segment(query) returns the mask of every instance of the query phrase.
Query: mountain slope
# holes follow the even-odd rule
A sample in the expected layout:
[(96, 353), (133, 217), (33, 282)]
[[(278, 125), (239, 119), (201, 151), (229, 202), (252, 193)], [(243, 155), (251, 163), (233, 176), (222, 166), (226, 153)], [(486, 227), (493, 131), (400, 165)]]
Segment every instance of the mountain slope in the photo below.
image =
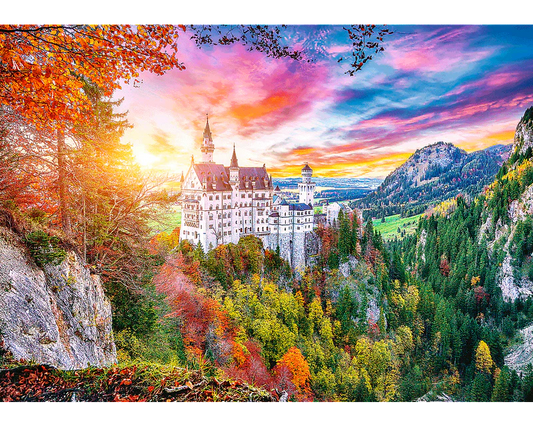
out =
[(456, 147), (450, 143), (438, 142), (416, 151), (405, 163), (390, 174), (378, 189), (361, 200), (355, 202), (357, 207), (370, 210), (370, 216), (386, 216), (399, 213), (406, 208), (415, 208), (416, 212), (420, 212), (431, 203), (438, 202), (455, 196), (459, 193), (474, 195), (480, 192), (484, 186), (491, 182), (504, 161), (508, 158), (511, 147), (504, 145), (495, 145), (484, 150), (468, 153)]
[[(400, 249), (416, 276), (453, 304), (460, 312), (473, 318), (484, 330), (481, 334), (489, 346), (492, 356), (512, 369), (523, 371), (525, 366), (533, 360), (531, 349), (531, 322), (533, 318), (533, 125), (533, 109), (529, 109), (518, 124), (510, 158), (504, 163), (493, 181), (483, 192), (473, 199), (457, 198), (441, 204), (424, 215), (420, 221), (416, 236), (410, 241), (398, 243), (403, 245)], [(464, 343), (457, 355), (463, 357), (465, 348)], [(518, 343), (515, 337), (519, 329), (522, 342)], [(505, 354), (504, 345), (511, 348)], [(462, 333), (469, 334), (464, 327)]]

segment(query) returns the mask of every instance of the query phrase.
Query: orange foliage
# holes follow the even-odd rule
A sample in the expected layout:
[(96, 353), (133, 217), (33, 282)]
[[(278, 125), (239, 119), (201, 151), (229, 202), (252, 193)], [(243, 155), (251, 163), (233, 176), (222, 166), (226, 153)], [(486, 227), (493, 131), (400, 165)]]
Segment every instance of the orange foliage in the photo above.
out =
[(332, 248), (336, 246), (338, 242), (338, 234), (334, 229), (330, 227), (326, 227), (321, 224), (317, 228), (316, 232), (319, 237), (321, 241), (321, 250), (320, 254), (323, 259), (328, 259), (330, 255)]
[(290, 373), (290, 379), (299, 393), (306, 394), (310, 392), (309, 386), (310, 374), (309, 366), (307, 362), (299, 349), (295, 347), (291, 347), (278, 362), (275, 369), (277, 377), (285, 376), (286, 374), (285, 367)]
[(249, 341), (244, 344), (247, 354), (244, 355), (244, 360), (238, 364), (237, 361), (224, 368), (224, 371), (231, 377), (235, 379), (239, 379), (259, 387), (270, 389), (273, 385), (273, 380), (260, 354), (261, 350), (260, 346), (254, 342)]
[(209, 351), (219, 365), (223, 364), (231, 358), (235, 331), (230, 325), (228, 316), (217, 301), (200, 292), (194, 284), (194, 280), (200, 280), (197, 262), (187, 262), (182, 254), (180, 253), (167, 260), (154, 280), (156, 289), (167, 296), (167, 300), (172, 310), (169, 316), (177, 316), (183, 319), (182, 333), (184, 342), (190, 353), (198, 356)]
[(178, 62), (176, 42), (180, 28), (170, 25), (44, 25), (0, 25), (0, 61), (3, 65), (3, 71), (0, 75), (0, 98), (2, 104), (7, 105), (39, 129), (53, 130), (57, 128), (63, 129), (76, 122), (84, 121), (84, 114), (91, 110), (91, 102), (82, 89), (85, 80), (91, 81), (101, 89), (104, 96), (111, 96), (115, 89), (120, 89), (120, 81), (139, 83), (139, 72), (149, 71), (161, 75), (173, 68), (184, 69), (183, 65)]
[(169, 251), (175, 248), (179, 245), (179, 240), (180, 228), (178, 225), (169, 235), (165, 232), (161, 232), (156, 235), (150, 240), (149, 244), (149, 248), (150, 254), (164, 253)]

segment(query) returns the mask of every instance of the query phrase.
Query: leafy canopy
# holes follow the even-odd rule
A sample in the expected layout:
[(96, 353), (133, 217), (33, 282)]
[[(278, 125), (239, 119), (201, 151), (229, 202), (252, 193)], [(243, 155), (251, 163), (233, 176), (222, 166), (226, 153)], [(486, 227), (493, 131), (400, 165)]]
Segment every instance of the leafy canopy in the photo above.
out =
[(170, 25), (141, 25), (137, 26), (123, 25), (1, 25), (0, 30), (0, 94), (1, 104), (9, 107), (39, 129), (63, 129), (69, 125), (80, 121), (91, 108), (91, 102), (83, 88), (86, 81), (90, 81), (102, 91), (103, 96), (111, 96), (114, 90), (120, 88), (120, 81), (128, 82), (133, 79), (138, 84), (139, 72), (148, 71), (161, 75), (172, 68), (183, 69), (177, 58), (177, 40), (180, 32), (185, 30), (184, 26), (177, 27)]

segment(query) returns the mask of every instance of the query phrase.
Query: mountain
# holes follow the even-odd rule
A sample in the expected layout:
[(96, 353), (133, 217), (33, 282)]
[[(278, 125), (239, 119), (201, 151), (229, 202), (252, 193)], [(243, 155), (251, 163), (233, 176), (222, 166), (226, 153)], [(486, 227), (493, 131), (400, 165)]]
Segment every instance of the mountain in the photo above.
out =
[(411, 209), (419, 213), (423, 211), (429, 205), (455, 196), (460, 193), (474, 195), (480, 192), (487, 184), (491, 183), (504, 161), (508, 158), (511, 149), (511, 145), (496, 145), (483, 150), (469, 153), (456, 147), (452, 143), (438, 142), (418, 150), (401, 166), (391, 173), (377, 189), (376, 191), (355, 202), (355, 206), (367, 210), (370, 216), (386, 216), (399, 213), (407, 209)]
[(516, 156), (521, 155), (525, 155), (528, 149), (533, 149), (533, 107), (529, 107), (526, 111), (518, 124), (516, 129), (514, 141), (512, 151), (515, 156), (512, 160), (516, 161), (517, 160)]

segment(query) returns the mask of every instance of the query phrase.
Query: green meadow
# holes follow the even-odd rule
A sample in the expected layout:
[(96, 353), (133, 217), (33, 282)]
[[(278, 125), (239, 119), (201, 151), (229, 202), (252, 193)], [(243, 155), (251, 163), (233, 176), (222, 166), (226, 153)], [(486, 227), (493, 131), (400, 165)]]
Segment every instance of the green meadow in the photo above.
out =
[(389, 240), (395, 237), (401, 238), (403, 234), (407, 235), (415, 232), (418, 224), (418, 220), (421, 214), (409, 217), (403, 218), (398, 214), (386, 217), (384, 222), (380, 219), (373, 219), (373, 223), (374, 229), (380, 232), (384, 240)]

